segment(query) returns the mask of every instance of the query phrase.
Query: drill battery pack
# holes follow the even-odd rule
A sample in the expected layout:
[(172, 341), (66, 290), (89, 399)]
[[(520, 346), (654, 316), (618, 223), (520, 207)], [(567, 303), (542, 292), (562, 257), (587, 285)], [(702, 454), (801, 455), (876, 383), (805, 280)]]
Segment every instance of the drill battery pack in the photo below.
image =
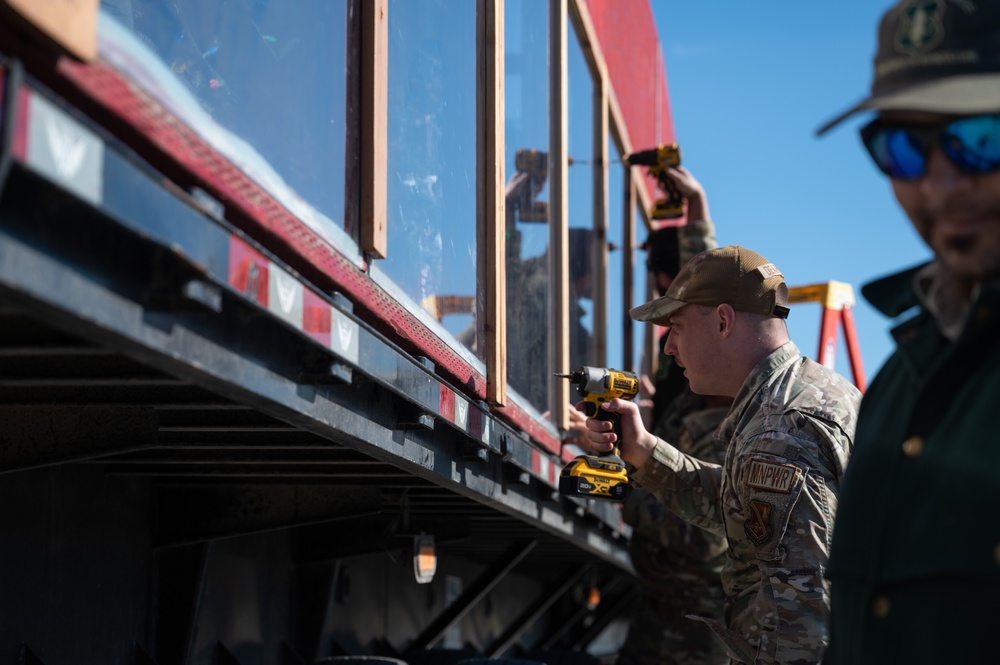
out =
[(579, 456), (564, 467), (559, 478), (559, 492), (564, 495), (618, 501), (623, 501), (627, 496), (631, 487), (627, 478), (625, 465), (619, 457)]

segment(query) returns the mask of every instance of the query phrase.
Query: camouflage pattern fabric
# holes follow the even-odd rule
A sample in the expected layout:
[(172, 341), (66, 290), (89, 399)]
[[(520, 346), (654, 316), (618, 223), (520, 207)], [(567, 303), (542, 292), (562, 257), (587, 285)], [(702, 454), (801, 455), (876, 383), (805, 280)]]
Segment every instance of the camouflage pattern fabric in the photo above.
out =
[(716, 249), (718, 245), (715, 235), (714, 224), (709, 220), (693, 220), (679, 228), (678, 238), (679, 242), (680, 262), (681, 267), (695, 255), (707, 250)]
[(712, 618), (702, 618), (723, 640), (734, 662), (749, 664), (815, 665), (821, 661), (828, 642), (829, 590), (824, 576), (840, 484), (852, 447), (861, 393), (842, 376), (802, 356), (791, 341), (762, 359), (747, 378), (718, 434), (729, 442), (724, 465), (701, 461), (660, 439), (650, 461), (632, 475), (634, 480), (662, 500), (672, 511), (695, 524), (727, 536), (730, 550), (721, 576), (726, 593), (726, 624)]
[[(627, 637), (618, 657), (618, 665), (724, 665), (729, 662), (724, 647), (707, 625), (685, 618), (690, 613), (722, 620), (725, 600), (720, 574), (726, 556), (727, 544), (724, 538), (688, 523), (673, 513), (648, 491), (636, 488), (625, 501), (623, 515), (625, 521), (634, 528), (629, 551), (641, 585), (640, 595), (634, 610)], [(686, 388), (670, 406), (652, 431), (662, 438), (676, 442), (679, 449), (697, 458), (722, 463), (725, 453), (725, 444), (714, 437), (714, 432), (728, 412), (728, 407), (707, 408), (705, 397), (693, 394)]]

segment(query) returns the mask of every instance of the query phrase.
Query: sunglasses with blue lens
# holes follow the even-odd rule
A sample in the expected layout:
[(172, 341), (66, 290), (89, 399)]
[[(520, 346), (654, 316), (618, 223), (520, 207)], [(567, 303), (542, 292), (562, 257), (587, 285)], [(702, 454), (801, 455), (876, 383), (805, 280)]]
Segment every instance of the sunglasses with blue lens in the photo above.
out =
[(963, 117), (942, 125), (896, 124), (878, 118), (861, 129), (862, 141), (879, 169), (893, 179), (916, 180), (924, 175), (930, 149), (938, 145), (947, 157), (961, 170), (974, 174), (984, 173), (1000, 169), (1000, 115), (979, 115)]

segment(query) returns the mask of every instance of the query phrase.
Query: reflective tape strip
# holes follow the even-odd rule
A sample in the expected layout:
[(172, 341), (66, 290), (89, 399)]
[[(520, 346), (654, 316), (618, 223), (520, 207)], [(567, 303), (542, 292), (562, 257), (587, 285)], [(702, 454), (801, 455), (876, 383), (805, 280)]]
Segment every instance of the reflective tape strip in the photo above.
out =
[(303, 309), (302, 313), (303, 331), (318, 342), (329, 348), (331, 344), (332, 309), (329, 304), (308, 288), (302, 290), (302, 303)]
[(26, 165), (93, 205), (98, 205), (102, 202), (104, 167), (104, 143), (97, 135), (45, 97), (22, 88), (18, 93), (26, 98), (18, 104), (18, 110), (24, 108), (27, 127), (17, 128), (25, 133), (15, 140), (15, 156), (20, 156)]
[(230, 236), (229, 251), (229, 261), (227, 279), (229, 286), (261, 306), (267, 308), (269, 299), (269, 275), (270, 261), (261, 253), (253, 248), (247, 243), (234, 236)]
[(303, 316), (303, 286), (298, 280), (285, 270), (271, 261), (268, 267), (268, 301), (267, 306), (269, 311), (299, 330), (304, 331)]
[(229, 251), (227, 275), (227, 283), (232, 288), (290, 325), (321, 343), (343, 359), (355, 365), (359, 362), (359, 343), (360, 331), (357, 322), (335, 308), (318, 294), (303, 284), (298, 278), (238, 237), (231, 235), (229, 239)]

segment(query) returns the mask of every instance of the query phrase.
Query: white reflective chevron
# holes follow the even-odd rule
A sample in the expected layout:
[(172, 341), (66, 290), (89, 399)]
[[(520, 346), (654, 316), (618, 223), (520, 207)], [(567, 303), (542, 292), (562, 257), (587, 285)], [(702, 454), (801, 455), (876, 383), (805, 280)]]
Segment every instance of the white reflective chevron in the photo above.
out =
[(30, 93), (28, 117), (26, 162), (30, 166), (90, 203), (99, 203), (102, 196), (104, 145), (97, 135), (60, 108), (38, 93)]
[(49, 117), (44, 123), (49, 148), (59, 175), (66, 179), (72, 179), (80, 169), (88, 146), (80, 132), (73, 132), (68, 124), (57, 122), (53, 117)]
[(303, 287), (301, 283), (285, 270), (272, 262), (269, 262), (268, 269), (268, 309), (297, 328), (302, 329), (303, 295)]
[(358, 324), (335, 308), (331, 308), (331, 329), (337, 333), (331, 335), (331, 349), (350, 362), (357, 364), (359, 357)]
[(298, 285), (292, 277), (279, 271), (275, 273), (279, 305), (283, 313), (287, 314), (291, 312), (294, 305)]

